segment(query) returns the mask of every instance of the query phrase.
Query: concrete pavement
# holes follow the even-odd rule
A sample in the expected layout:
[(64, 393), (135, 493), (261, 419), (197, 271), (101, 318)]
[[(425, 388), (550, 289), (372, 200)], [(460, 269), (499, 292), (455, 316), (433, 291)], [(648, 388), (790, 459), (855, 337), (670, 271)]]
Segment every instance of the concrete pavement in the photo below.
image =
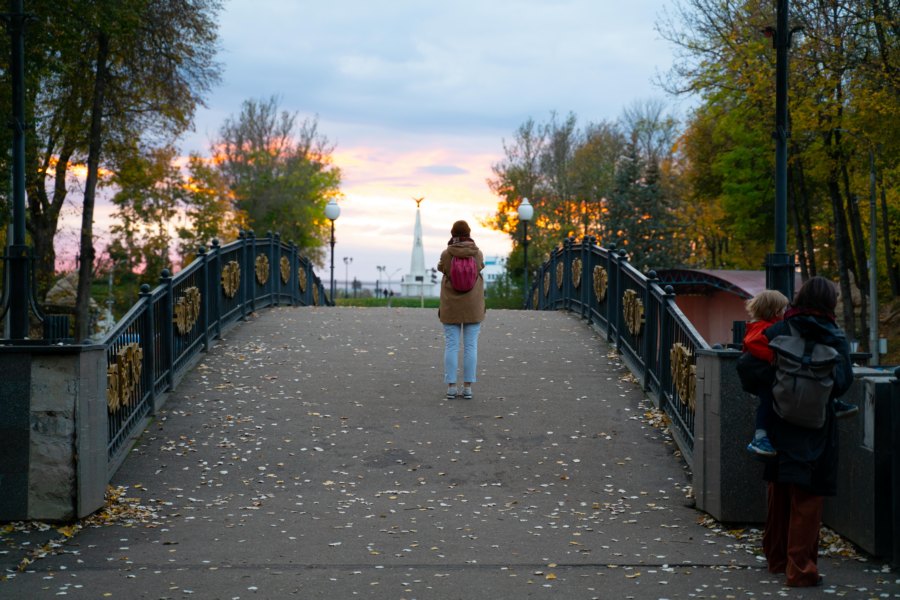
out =
[[(475, 399), (446, 401), (442, 373), (442, 332), (433, 309), (277, 308), (259, 314), (229, 332), (184, 379), (113, 479), (123, 494), (110, 513), (79, 529), (8, 533), (1, 560), (9, 579), (0, 582), (0, 598), (354, 598), (438, 599), (601, 598), (900, 598), (900, 575), (877, 563), (837, 555), (820, 558), (825, 587), (802, 590), (783, 587), (783, 576), (768, 574), (754, 533), (743, 539), (703, 522), (703, 514), (690, 507), (690, 476), (667, 435), (655, 426), (651, 406), (603, 340), (582, 322), (561, 312), (490, 311), (482, 329)], [(15, 572), (23, 556), (49, 539), (66, 540), (52, 553)]]

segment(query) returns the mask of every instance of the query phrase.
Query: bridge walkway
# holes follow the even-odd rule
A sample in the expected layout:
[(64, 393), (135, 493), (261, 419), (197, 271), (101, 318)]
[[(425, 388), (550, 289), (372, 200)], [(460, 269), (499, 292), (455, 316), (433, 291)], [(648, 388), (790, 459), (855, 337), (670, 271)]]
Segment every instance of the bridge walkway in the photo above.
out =
[[(781, 576), (768, 574), (760, 557), (758, 535), (742, 540), (707, 522), (690, 505), (690, 476), (638, 386), (601, 337), (578, 318), (557, 312), (490, 311), (482, 329), (475, 399), (446, 401), (442, 376), (442, 333), (434, 310), (338, 308), (274, 308), (231, 330), (181, 383), (117, 472), (113, 484), (125, 489), (114, 516), (78, 530), (56, 554), (38, 560), (0, 586), (2, 598), (212, 598), (680, 598), (819, 597), (820, 591), (787, 589)], [(850, 597), (899, 597), (896, 575), (882, 573), (881, 566), (839, 556), (821, 558), (827, 591)]]

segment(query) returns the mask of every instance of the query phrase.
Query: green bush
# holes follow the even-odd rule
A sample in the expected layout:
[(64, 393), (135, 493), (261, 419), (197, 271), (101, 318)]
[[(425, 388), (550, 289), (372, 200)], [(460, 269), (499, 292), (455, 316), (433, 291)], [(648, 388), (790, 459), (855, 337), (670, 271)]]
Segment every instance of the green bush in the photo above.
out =
[(513, 281), (508, 272), (504, 270), (504, 273), (493, 282), (486, 290), (486, 302), (487, 308), (498, 309), (522, 309), (524, 304), (524, 299), (522, 287), (520, 282)]

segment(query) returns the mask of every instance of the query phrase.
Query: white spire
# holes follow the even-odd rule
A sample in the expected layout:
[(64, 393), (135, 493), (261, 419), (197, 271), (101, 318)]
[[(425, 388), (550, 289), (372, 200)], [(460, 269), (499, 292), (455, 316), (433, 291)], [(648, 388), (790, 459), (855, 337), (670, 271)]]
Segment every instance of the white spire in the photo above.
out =
[(422, 231), (420, 210), (417, 206), (414, 233), (414, 242), (412, 250), (410, 274), (415, 275), (419, 275), (424, 274), (425, 269), (424, 258), (424, 249), (422, 237)]
[(404, 277), (402, 292), (404, 296), (418, 296), (422, 294), (431, 297), (433, 290), (430, 273), (426, 273), (420, 206), (425, 197), (414, 198), (417, 206), (414, 231), (414, 237), (409, 274)]

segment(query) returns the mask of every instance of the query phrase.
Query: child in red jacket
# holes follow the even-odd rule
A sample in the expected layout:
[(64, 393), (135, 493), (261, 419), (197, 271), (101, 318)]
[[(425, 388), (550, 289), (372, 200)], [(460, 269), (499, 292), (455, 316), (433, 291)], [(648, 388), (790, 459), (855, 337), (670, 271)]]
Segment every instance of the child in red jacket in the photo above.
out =
[[(746, 302), (746, 307), (749, 317), (743, 342), (742, 350), (745, 354), (739, 363), (775, 374), (771, 367), (774, 360), (774, 352), (768, 345), (769, 340), (763, 333), (766, 329), (783, 318), (790, 301), (778, 290), (764, 290)], [(756, 426), (754, 438), (747, 446), (747, 450), (755, 454), (768, 457), (778, 454), (768, 438), (768, 427), (773, 414), (773, 398), (771, 386), (763, 386), (748, 390), (758, 395), (759, 401), (756, 417)], [(739, 375), (742, 369), (739, 364)]]

